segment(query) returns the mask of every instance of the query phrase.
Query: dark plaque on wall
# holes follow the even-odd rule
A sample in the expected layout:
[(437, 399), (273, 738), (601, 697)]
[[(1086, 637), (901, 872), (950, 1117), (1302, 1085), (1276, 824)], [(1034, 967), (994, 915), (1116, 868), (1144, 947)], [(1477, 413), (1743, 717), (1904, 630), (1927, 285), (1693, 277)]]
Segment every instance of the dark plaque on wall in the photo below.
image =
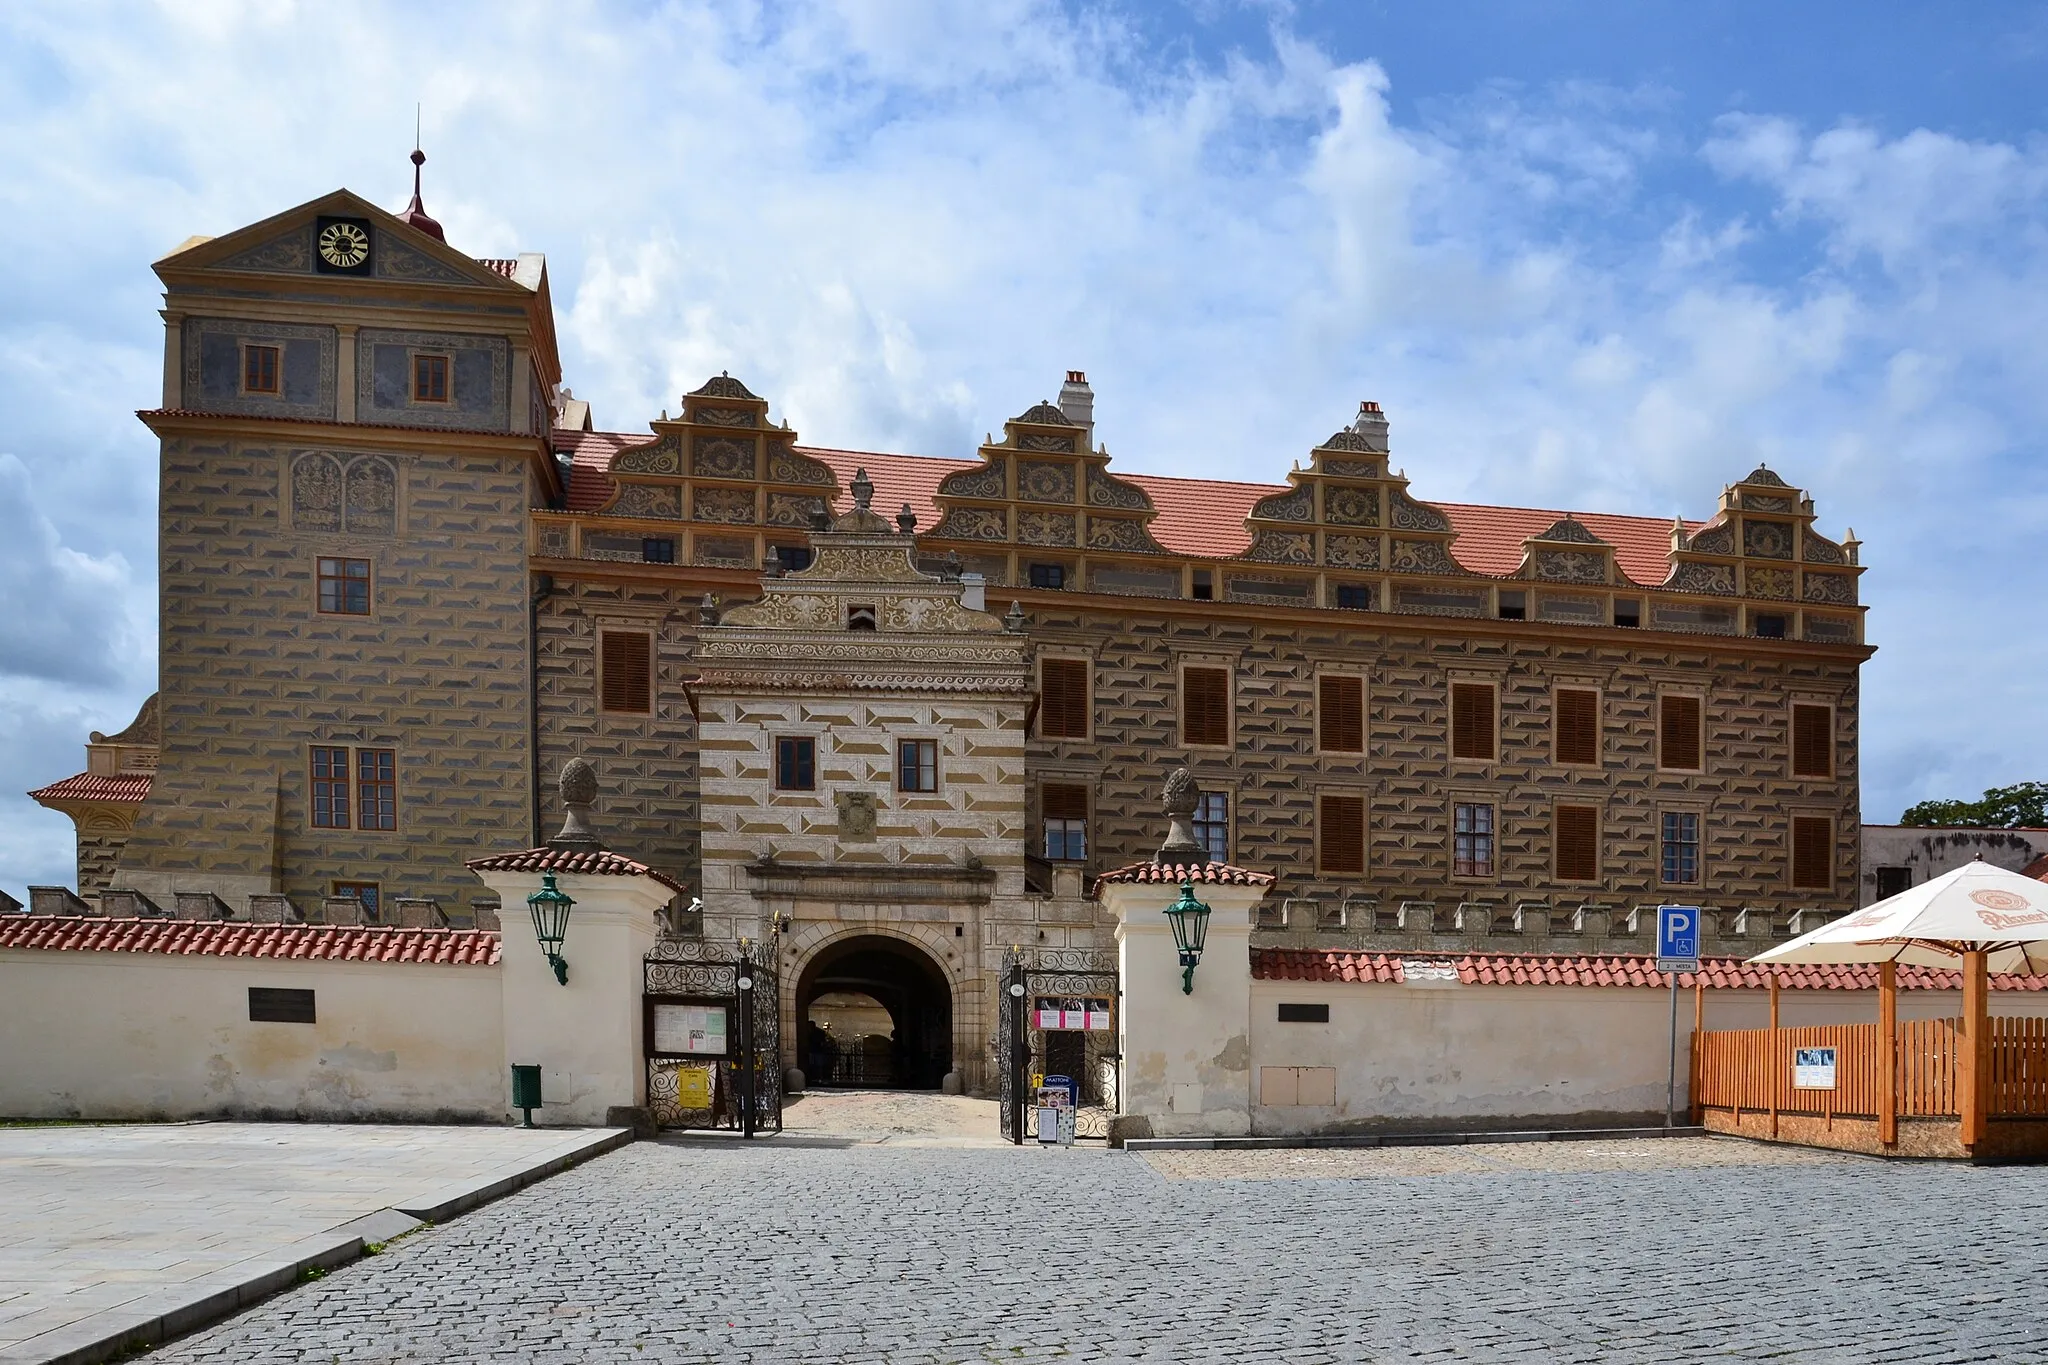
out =
[(373, 267), (373, 241), (370, 222), (364, 219), (322, 216), (315, 223), (315, 267), (318, 272), (352, 275), (370, 275)]

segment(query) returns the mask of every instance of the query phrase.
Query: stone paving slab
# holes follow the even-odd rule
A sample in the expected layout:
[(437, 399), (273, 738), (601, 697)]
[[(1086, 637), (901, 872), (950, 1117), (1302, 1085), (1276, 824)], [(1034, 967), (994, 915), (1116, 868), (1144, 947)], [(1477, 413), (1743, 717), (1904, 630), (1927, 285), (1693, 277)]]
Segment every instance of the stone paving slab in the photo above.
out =
[(384, 1241), (502, 1194), (626, 1140), (623, 1130), (198, 1123), (194, 1124), (0, 1127), (0, 1365), (103, 1360), (128, 1346), (186, 1332), (295, 1283), (307, 1269), (337, 1266), (361, 1254), (365, 1243)]
[(153, 1354), (155, 1365), (465, 1365), (469, 1362), (871, 1365), (963, 1365), (967, 1362), (1513, 1362), (1795, 1361), (1829, 1365), (2048, 1360), (2048, 1320), (2038, 1310), (2048, 1259), (2037, 1210), (2048, 1204), (2048, 1169), (1891, 1162), (1718, 1139), (1329, 1151), (1125, 1153), (1083, 1148), (979, 1149), (882, 1144), (636, 1143), (279, 1296)]

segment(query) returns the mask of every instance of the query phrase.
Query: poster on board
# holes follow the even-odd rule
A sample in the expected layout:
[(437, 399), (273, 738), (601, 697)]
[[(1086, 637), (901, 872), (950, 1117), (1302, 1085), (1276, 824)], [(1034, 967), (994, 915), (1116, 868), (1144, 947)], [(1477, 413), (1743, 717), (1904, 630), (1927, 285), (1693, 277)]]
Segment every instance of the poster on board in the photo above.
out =
[(656, 1003), (653, 1007), (652, 1032), (652, 1052), (665, 1056), (724, 1056), (727, 1052), (727, 1006), (718, 1004), (674, 1003)]
[(1794, 1049), (1794, 1088), (1833, 1091), (1837, 1085), (1837, 1049), (1832, 1046)]

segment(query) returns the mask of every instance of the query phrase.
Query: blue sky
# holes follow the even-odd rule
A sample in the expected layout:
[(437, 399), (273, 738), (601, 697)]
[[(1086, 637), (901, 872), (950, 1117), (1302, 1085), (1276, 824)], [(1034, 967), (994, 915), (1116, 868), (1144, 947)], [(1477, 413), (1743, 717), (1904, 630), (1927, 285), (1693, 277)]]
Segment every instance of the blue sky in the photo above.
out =
[(70, 823), (17, 794), (80, 769), (85, 732), (123, 725), (154, 680), (154, 446), (131, 412), (157, 402), (161, 361), (152, 260), (191, 234), (220, 234), (344, 184), (395, 209), (406, 199), (414, 103), (425, 103), (428, 206), (473, 255), (548, 252), (569, 383), (606, 426), (635, 429), (710, 372), (731, 369), (816, 442), (957, 456), (1076, 367), (1095, 382), (1100, 434), (1125, 469), (1273, 480), (1368, 397), (1390, 412), (1397, 459), (1425, 498), (1707, 516), (1721, 487), (1763, 460), (1816, 497), (1823, 532), (1862, 537), (1874, 659), (1864, 673), (1865, 815), (1887, 821), (1913, 800), (2048, 776), (2037, 681), (2048, 347), (2048, 7), (1621, 3), (932, 3), (335, 5), (64, 2), (0, 8), (0, 888), (71, 879)]

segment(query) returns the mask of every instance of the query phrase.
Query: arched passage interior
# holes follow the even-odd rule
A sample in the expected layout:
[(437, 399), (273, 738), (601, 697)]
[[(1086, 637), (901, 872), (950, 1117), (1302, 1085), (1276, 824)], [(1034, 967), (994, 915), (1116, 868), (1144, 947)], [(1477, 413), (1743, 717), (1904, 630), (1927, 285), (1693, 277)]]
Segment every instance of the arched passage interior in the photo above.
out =
[(936, 1089), (952, 1066), (952, 1004), (950, 987), (941, 968), (920, 949), (899, 939), (871, 935), (847, 939), (820, 950), (800, 973), (796, 996), (797, 1062), (810, 1086)]

